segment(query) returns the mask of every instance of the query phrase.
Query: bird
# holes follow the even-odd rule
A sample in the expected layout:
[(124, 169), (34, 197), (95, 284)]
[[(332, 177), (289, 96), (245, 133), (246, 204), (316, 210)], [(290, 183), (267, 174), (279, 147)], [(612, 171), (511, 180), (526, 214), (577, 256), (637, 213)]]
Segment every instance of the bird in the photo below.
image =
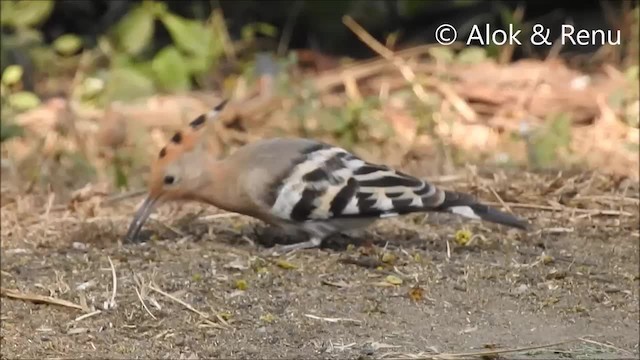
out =
[(205, 129), (217, 120), (229, 100), (224, 98), (218, 105), (194, 119), (186, 126), (176, 131), (151, 164), (146, 197), (136, 211), (125, 236), (125, 242), (139, 242), (139, 233), (149, 216), (160, 204), (172, 201), (193, 201), (211, 205), (225, 211), (245, 215), (282, 229), (287, 234), (306, 237), (306, 241), (285, 245), (276, 245), (275, 254), (320, 247), (325, 238), (344, 232), (365, 229), (377, 220), (420, 212), (451, 213), (465, 218), (485, 221), (523, 230), (528, 228), (528, 221), (479, 202), (470, 194), (443, 189), (427, 181), (382, 164), (366, 161), (344, 148), (308, 138), (292, 137), (265, 138), (249, 142), (225, 157), (210, 153)]

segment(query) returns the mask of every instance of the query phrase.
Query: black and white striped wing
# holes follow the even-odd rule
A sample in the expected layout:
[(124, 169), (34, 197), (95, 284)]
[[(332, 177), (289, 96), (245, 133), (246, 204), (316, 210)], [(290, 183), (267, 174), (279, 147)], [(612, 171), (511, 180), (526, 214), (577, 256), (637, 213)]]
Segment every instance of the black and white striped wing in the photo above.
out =
[(359, 218), (388, 217), (437, 207), (442, 203), (445, 197), (444, 193), (424, 181), (381, 165), (367, 163), (343, 149), (329, 146), (318, 146), (304, 153), (293, 165), (288, 173), (279, 180), (275, 200), (271, 209), (273, 214), (282, 219), (297, 222), (312, 220), (328, 220), (340, 218)]

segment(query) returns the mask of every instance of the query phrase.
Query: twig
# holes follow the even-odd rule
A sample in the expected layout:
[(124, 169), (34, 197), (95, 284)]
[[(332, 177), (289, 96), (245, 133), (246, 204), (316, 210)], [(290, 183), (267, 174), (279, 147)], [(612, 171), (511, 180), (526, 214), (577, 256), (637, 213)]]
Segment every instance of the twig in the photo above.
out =
[[(614, 216), (633, 216), (633, 214), (625, 211), (614, 210), (594, 209), (585, 209), (570, 207), (563, 207), (543, 205), (520, 203), (515, 203), (505, 202), (504, 205), (507, 205), (513, 208), (534, 209), (548, 211), (572, 211), (578, 213), (595, 216), (595, 215)], [(486, 205), (495, 206), (502, 205), (504, 204), (493, 202), (487, 202)]]
[[(120, 201), (139, 196), (144, 194), (148, 191), (140, 189), (141, 190), (135, 190), (123, 193), (112, 195), (106, 198), (101, 204), (104, 205), (112, 205)], [(49, 212), (53, 212), (62, 211), (68, 209), (68, 204), (58, 204), (49, 208)], [(49, 213), (45, 212), (42, 216), (46, 216)]]
[[(224, 14), (221, 7), (217, 7), (213, 12), (211, 18), (213, 25), (219, 24), (218, 33), (219, 33), (225, 54), (228, 58), (234, 61), (237, 60), (236, 50), (233, 44), (229, 35), (228, 28), (225, 19)], [(216, 19), (218, 21), (212, 21)]]
[(99, 310), (95, 310), (95, 311), (88, 313), (82, 315), (78, 317), (73, 320), (74, 322), (78, 322), (87, 318), (100, 314), (103, 311)]
[(575, 198), (578, 200), (603, 200), (601, 201), (607, 200), (617, 202), (626, 202), (637, 205), (640, 204), (640, 199), (632, 197), (625, 196), (607, 195), (593, 195), (583, 196), (581, 195)]
[(237, 217), (241, 215), (237, 213), (221, 213), (219, 214), (215, 214), (204, 216), (197, 219), (200, 221), (208, 221), (222, 218), (226, 218)]
[(158, 320), (148, 308), (145, 303), (140, 293), (137, 288), (134, 288), (135, 292), (136, 292), (137, 296), (141, 303), (143, 307), (146, 311), (152, 318)]
[[(375, 58), (371, 60), (360, 61), (354, 64), (343, 66), (335, 70), (329, 70), (323, 73), (313, 81), (318, 92), (324, 92), (329, 91), (335, 87), (342, 84), (343, 72), (350, 71), (357, 80), (362, 80), (369, 77), (380, 74), (392, 67), (386, 59)], [(404, 58), (416, 56), (423, 54), (433, 47), (432, 45), (420, 45), (415, 47), (395, 52), (396, 57)], [(428, 65), (429, 69), (436, 68)], [(423, 72), (428, 72), (425, 68)]]
[(138, 190), (134, 190), (127, 192), (115, 195), (113, 195), (105, 200), (102, 204), (113, 204), (120, 201), (139, 196), (144, 194), (148, 191), (144, 189), (140, 189)]
[(300, 13), (304, 6), (304, 1), (296, 1), (290, 10), (282, 32), (277, 49), (277, 55), (280, 57), (284, 56), (289, 44), (293, 30), (295, 26), (295, 23)]
[(150, 289), (170, 299), (171, 300), (180, 304), (189, 310), (195, 313), (205, 320), (204, 321), (213, 326), (220, 328), (225, 328), (219, 324), (215, 323), (211, 321), (209, 315), (198, 310), (189, 304), (180, 299), (176, 298), (176, 297), (161, 290), (152, 285), (148, 285), (149, 289)]
[(110, 264), (112, 275), (112, 293), (111, 297), (109, 301), (105, 302), (103, 306), (105, 310), (115, 308), (116, 304), (115, 300), (117, 292), (117, 277), (115, 267), (110, 257), (108, 255), (108, 260)]
[(511, 209), (503, 200), (492, 186), (488, 186), (489, 189), (500, 203), (508, 212), (513, 213)]
[(320, 317), (315, 315), (309, 314), (304, 314), (306, 317), (318, 320), (320, 320), (335, 323), (343, 321), (344, 322), (353, 322), (360, 323), (363, 321), (359, 320), (346, 318), (336, 318)]
[(11, 298), (29, 301), (36, 303), (45, 303), (55, 305), (63, 306), (76, 309), (83, 310), (82, 306), (66, 300), (54, 298), (50, 296), (46, 296), (35, 294), (25, 293), (21, 293), (15, 290), (0, 288), (1, 295), (6, 297)]
[(50, 212), (53, 205), (53, 203), (55, 199), (55, 193), (51, 193), (49, 196), (47, 203), (47, 204), (44, 215), (45, 219), (45, 222), (48, 222)]
[(405, 359), (409, 358), (415, 360), (437, 359), (440, 360), (455, 360), (463, 358), (486, 356), (509, 353), (513, 353), (531, 350), (554, 347), (555, 346), (563, 345), (574, 342), (579, 341), (579, 338), (555, 343), (542, 345), (507, 349), (490, 350), (484, 351), (461, 353), (448, 353), (432, 354), (425, 356), (421, 355), (402, 358), (387, 358), (390, 359)]
[(374, 51), (387, 60), (393, 63), (398, 68), (405, 79), (412, 84), (412, 88), (417, 97), (424, 102), (428, 102), (428, 95), (422, 86), (416, 82), (416, 76), (412, 69), (407, 65), (403, 59), (395, 56), (393, 52), (380, 43), (363, 28), (349, 16), (343, 16), (343, 23), (361, 40)]
[[(361, 40), (374, 51), (387, 60), (393, 63), (398, 69), (407, 82), (412, 85), (412, 89), (419, 100), (425, 103), (429, 102), (427, 93), (422, 86), (418, 83), (415, 73), (407, 63), (402, 58), (395, 56), (395, 54), (372, 36), (354, 20), (349, 16), (343, 16), (343, 23)], [(433, 84), (439, 92), (446, 97), (465, 120), (472, 122), (477, 121), (477, 116), (473, 109), (448, 86), (437, 81)]]
[(578, 340), (588, 343), (604, 347), (615, 350), (619, 352), (625, 353), (629, 355), (633, 355), (633, 352), (624, 349), (611, 345), (599, 342), (582, 337)]

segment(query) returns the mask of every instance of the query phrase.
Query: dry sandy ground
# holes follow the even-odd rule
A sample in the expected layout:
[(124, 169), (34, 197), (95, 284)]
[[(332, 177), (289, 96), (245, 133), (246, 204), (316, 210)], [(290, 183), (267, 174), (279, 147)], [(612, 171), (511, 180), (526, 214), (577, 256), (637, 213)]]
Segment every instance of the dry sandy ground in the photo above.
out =
[[(257, 223), (243, 217), (202, 218), (216, 211), (210, 208), (196, 220), (183, 217), (200, 206), (166, 206), (158, 212), (159, 221), (150, 221), (145, 232), (153, 234), (145, 244), (119, 244), (137, 200), (131, 198), (83, 220), (60, 211), (32, 222), (9, 214), (12, 205), (3, 206), (1, 343), (3, 358), (330, 358), (370, 359), (431, 357), (439, 353), (468, 353), (542, 345), (548, 346), (497, 355), (502, 358), (638, 358), (639, 312), (638, 204), (633, 200), (618, 207), (632, 216), (604, 215), (583, 216), (574, 212), (513, 208), (515, 212), (530, 219), (536, 228), (526, 234), (490, 225), (467, 222), (448, 216), (411, 216), (381, 222), (358, 237), (330, 239), (323, 249), (307, 250), (279, 257), (266, 256), (263, 250), (274, 238)], [(80, 305), (82, 309), (11, 298), (25, 293), (47, 295)], [(113, 294), (113, 269), (117, 280), (115, 307), (107, 306)], [(467, 228), (474, 236), (467, 243), (458, 231)]]

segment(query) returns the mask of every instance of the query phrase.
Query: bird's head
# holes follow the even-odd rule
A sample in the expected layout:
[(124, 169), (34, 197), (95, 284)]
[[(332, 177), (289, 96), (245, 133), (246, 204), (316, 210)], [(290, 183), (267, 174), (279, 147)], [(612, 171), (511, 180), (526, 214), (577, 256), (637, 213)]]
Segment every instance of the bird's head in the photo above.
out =
[(189, 199), (193, 197), (198, 189), (207, 181), (207, 165), (211, 157), (206, 146), (205, 126), (216, 119), (228, 101), (224, 100), (206, 114), (202, 114), (191, 122), (187, 128), (178, 131), (173, 135), (168, 144), (161, 149), (151, 165), (147, 196), (133, 218), (126, 235), (126, 241), (136, 241), (142, 227), (156, 206), (165, 201), (172, 200)]

